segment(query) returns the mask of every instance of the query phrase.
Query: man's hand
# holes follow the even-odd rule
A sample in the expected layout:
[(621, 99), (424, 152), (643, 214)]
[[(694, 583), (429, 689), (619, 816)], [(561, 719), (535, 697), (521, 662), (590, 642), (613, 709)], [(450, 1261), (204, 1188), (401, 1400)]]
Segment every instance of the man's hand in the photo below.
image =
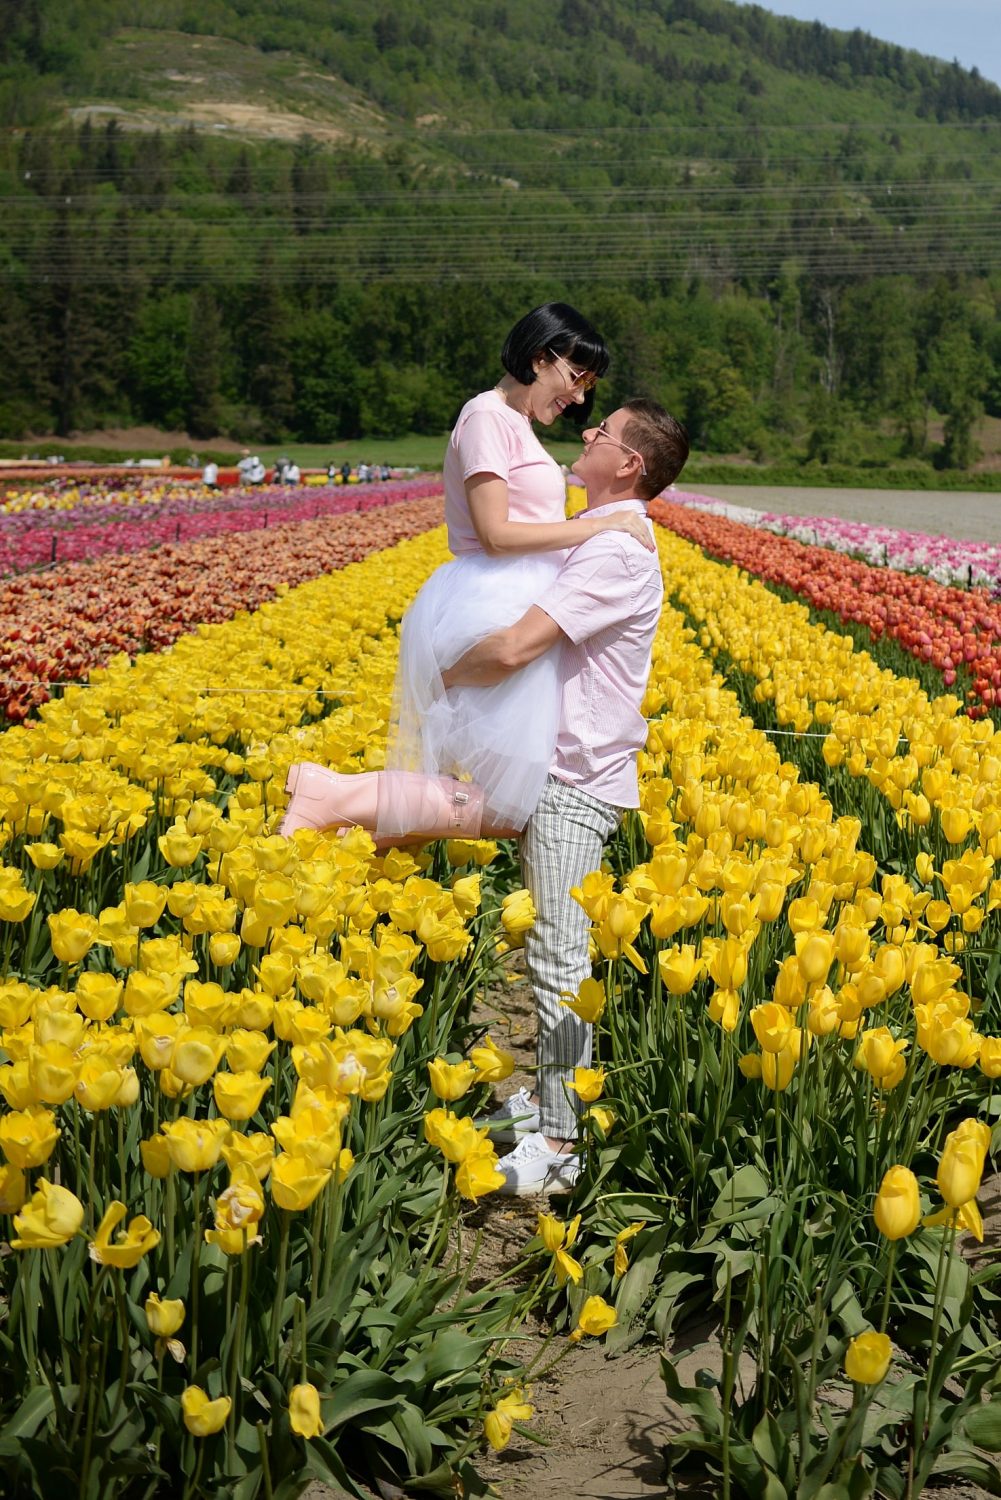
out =
[(489, 686), (499, 682), (536, 659), (565, 638), (557, 623), (538, 606), (533, 606), (514, 625), (493, 633), (472, 647), (450, 668), (443, 673), (443, 683), (446, 689), (459, 686)]

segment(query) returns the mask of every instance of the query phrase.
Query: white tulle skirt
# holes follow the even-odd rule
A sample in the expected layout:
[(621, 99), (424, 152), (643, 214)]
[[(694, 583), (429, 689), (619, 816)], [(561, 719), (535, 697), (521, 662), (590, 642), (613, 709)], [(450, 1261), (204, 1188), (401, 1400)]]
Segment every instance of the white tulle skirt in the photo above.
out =
[[(559, 718), (558, 645), (495, 686), (444, 689), (441, 675), (480, 639), (518, 620), (554, 579), (563, 560), (560, 552), (505, 559), (469, 552), (438, 568), (423, 586), (402, 621), (400, 651), (387, 753), (387, 769), (457, 777), (477, 783), (484, 791), (484, 826), (522, 828), (535, 808), (552, 763)], [(392, 836), (405, 832), (389, 798), (380, 794), (378, 834)]]

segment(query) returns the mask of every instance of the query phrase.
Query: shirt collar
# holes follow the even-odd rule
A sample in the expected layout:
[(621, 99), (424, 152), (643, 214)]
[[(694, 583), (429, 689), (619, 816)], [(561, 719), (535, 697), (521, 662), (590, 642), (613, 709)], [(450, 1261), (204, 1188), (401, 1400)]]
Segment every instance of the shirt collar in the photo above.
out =
[(636, 497), (606, 503), (597, 507), (588, 507), (583, 511), (578, 512), (577, 515), (601, 515), (618, 510), (627, 510), (646, 515), (648, 510), (648, 503)]

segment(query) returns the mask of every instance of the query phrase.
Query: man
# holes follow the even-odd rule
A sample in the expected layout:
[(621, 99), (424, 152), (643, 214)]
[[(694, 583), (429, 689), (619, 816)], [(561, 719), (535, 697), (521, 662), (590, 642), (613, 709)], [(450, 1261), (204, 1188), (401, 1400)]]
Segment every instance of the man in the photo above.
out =
[[(539, 1192), (570, 1187), (579, 1169), (576, 1141), (578, 1126), (570, 1085), (576, 1067), (589, 1064), (592, 1029), (560, 1002), (590, 974), (588, 917), (568, 893), (600, 865), (603, 848), (627, 809), (638, 806), (636, 755), (647, 735), (641, 708), (649, 674), (651, 646), (661, 610), (663, 587), (657, 555), (625, 532), (604, 531), (571, 551), (556, 581), (518, 622), (478, 643), (444, 675), (445, 687), (495, 683), (556, 645), (561, 645), (561, 718), (551, 775), (520, 840), (523, 874), (538, 915), (525, 941), (526, 961), (538, 1013), (538, 1092), (519, 1089), (491, 1119), (496, 1139), (516, 1146), (500, 1160), (508, 1194)], [(589, 513), (624, 507), (645, 515), (647, 504), (678, 476), (689, 454), (686, 430), (655, 402), (637, 398), (583, 434), (584, 449), (571, 471), (585, 485)]]

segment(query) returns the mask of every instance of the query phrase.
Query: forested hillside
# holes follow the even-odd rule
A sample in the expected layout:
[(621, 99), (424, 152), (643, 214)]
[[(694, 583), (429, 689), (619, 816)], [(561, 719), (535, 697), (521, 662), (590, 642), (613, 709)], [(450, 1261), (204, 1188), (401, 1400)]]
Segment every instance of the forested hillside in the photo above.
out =
[[(982, 409), (1001, 415), (1000, 90), (972, 73), (854, 33), (838, 33), (721, 0), (600, 0), (594, 4), (487, 3), (338, 0), (202, 0), (0, 0), (0, 436), (136, 421), (244, 437), (318, 439), (446, 428), (464, 394), (494, 376), (502, 331), (522, 309), (550, 295), (574, 300), (601, 325), (615, 352), (608, 401), (640, 388), (664, 398), (688, 421), (702, 449), (832, 461), (916, 457), (964, 467), (974, 458), (973, 426)], [(929, 439), (931, 414), (945, 418), (941, 441)]]

